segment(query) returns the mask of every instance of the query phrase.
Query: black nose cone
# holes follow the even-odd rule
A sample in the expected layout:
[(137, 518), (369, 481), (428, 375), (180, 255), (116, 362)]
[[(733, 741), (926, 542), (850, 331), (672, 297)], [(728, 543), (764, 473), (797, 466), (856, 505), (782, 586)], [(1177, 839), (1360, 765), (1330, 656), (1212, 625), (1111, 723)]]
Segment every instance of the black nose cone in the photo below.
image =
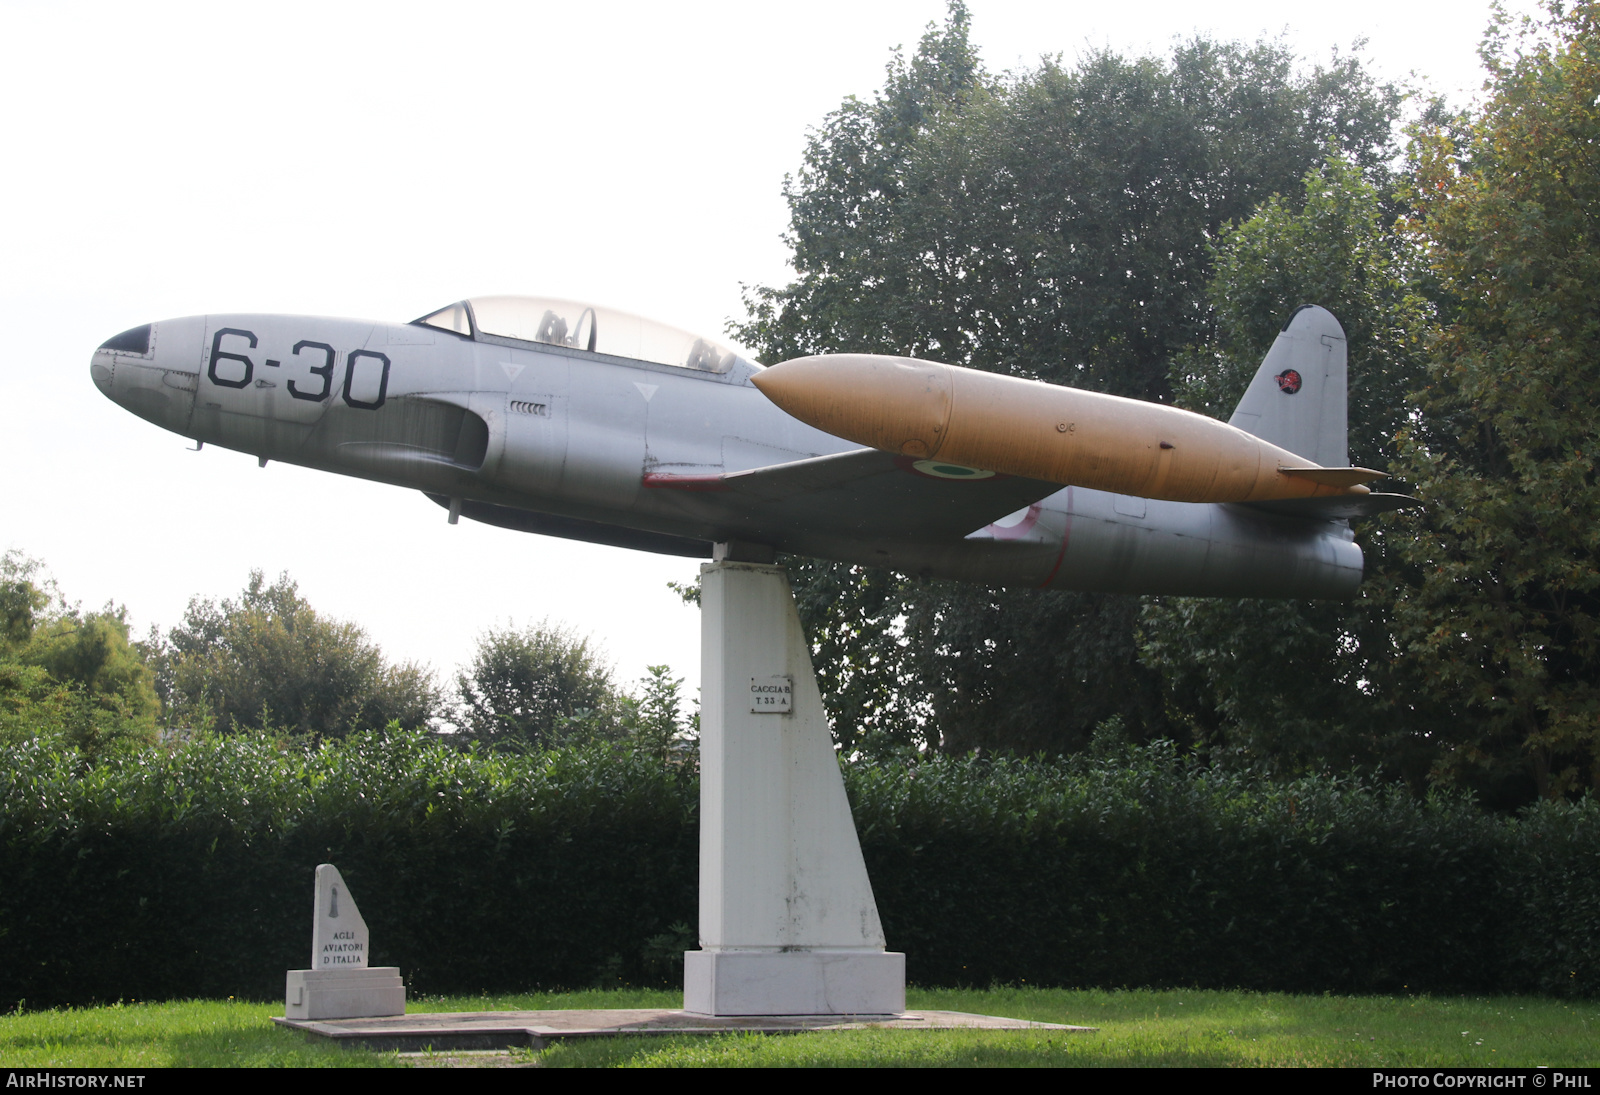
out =
[(150, 352), (152, 325), (147, 324), (120, 333), (101, 344), (100, 349), (145, 355)]

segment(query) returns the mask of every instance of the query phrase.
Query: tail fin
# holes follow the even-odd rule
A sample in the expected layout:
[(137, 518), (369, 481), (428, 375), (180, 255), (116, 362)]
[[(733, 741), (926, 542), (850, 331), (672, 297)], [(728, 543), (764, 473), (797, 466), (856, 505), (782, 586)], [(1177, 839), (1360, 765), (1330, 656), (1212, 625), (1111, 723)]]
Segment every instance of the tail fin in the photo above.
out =
[(1347, 439), (1347, 361), (1345, 333), (1331, 312), (1314, 305), (1302, 305), (1285, 324), (1228, 423), (1325, 468), (1343, 468), (1349, 463)]
[[(1302, 305), (1285, 324), (1230, 419), (1230, 424), (1306, 459), (1318, 469), (1283, 469), (1318, 481), (1342, 485), (1365, 482), (1382, 476), (1369, 470), (1349, 468), (1347, 433), (1347, 343), (1342, 327), (1331, 313), (1315, 305)], [(1369, 493), (1250, 503), (1256, 509), (1317, 520), (1347, 520), (1420, 505), (1419, 500), (1399, 494)]]

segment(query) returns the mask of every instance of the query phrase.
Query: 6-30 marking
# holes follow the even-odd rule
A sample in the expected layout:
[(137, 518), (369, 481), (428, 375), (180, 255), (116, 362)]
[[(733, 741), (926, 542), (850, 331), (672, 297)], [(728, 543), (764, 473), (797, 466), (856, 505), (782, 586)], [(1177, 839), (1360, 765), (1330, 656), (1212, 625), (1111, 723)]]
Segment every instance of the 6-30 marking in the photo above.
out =
[[(376, 351), (362, 349), (348, 353), (341, 395), (345, 405), (358, 409), (377, 410), (386, 400), (391, 363), (387, 355)], [(220, 328), (213, 335), (207, 370), (208, 379), (215, 385), (241, 390), (249, 386), (254, 376), (255, 366), (251, 358), (242, 352), (222, 348), (224, 335), (248, 339), (248, 346), (241, 349), (256, 349), (258, 338), (252, 331), (233, 328)], [(301, 390), (293, 379), (287, 382), (288, 393), (295, 399), (317, 402), (325, 401), (332, 392), (337, 353), (330, 344), (302, 339), (294, 345), (291, 354), (298, 357), (304, 352), (314, 361), (316, 352), (321, 352), (322, 364), (309, 367), (310, 374), (322, 380), (319, 391)], [(377, 397), (373, 400), (364, 400), (352, 395), (352, 388), (356, 380), (358, 362), (371, 362), (365, 368), (377, 367), (379, 371)], [(242, 366), (242, 375), (232, 376), (234, 369), (225, 364), (230, 362)], [(266, 359), (265, 366), (273, 368), (280, 367), (278, 360)], [(224, 372), (219, 375), (219, 364), (223, 364)]]

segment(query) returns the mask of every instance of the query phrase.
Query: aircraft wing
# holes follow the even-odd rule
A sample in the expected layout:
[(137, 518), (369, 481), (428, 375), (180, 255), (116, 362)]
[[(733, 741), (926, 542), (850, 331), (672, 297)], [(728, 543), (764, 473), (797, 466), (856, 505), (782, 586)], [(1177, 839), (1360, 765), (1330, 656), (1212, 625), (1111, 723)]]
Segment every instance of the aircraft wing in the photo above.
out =
[[(730, 473), (702, 475), (646, 473), (642, 484), (649, 489), (681, 492), (684, 508), (720, 517), (742, 535), (755, 537), (787, 527), (863, 532), (888, 540), (958, 540), (988, 524), (1061, 490), (1059, 484), (971, 469), (866, 448)], [(729, 507), (718, 496), (738, 496), (739, 506)]]

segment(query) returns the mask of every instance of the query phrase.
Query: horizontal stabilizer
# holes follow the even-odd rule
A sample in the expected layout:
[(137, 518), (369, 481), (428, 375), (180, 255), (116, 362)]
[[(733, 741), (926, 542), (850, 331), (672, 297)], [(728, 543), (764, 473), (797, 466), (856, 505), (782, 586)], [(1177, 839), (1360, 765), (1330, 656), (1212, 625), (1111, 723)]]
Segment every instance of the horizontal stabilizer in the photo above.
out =
[(1334, 520), (1369, 517), (1385, 512), (1423, 505), (1420, 500), (1406, 495), (1387, 493), (1369, 493), (1360, 495), (1327, 496), (1248, 503), (1243, 505), (1266, 512), (1311, 519)]
[(1324, 485), (1339, 487), (1348, 487), (1379, 479), (1388, 478), (1387, 473), (1370, 469), (1355, 467), (1288, 467), (1280, 466), (1278, 470), (1283, 474), (1305, 479)]

